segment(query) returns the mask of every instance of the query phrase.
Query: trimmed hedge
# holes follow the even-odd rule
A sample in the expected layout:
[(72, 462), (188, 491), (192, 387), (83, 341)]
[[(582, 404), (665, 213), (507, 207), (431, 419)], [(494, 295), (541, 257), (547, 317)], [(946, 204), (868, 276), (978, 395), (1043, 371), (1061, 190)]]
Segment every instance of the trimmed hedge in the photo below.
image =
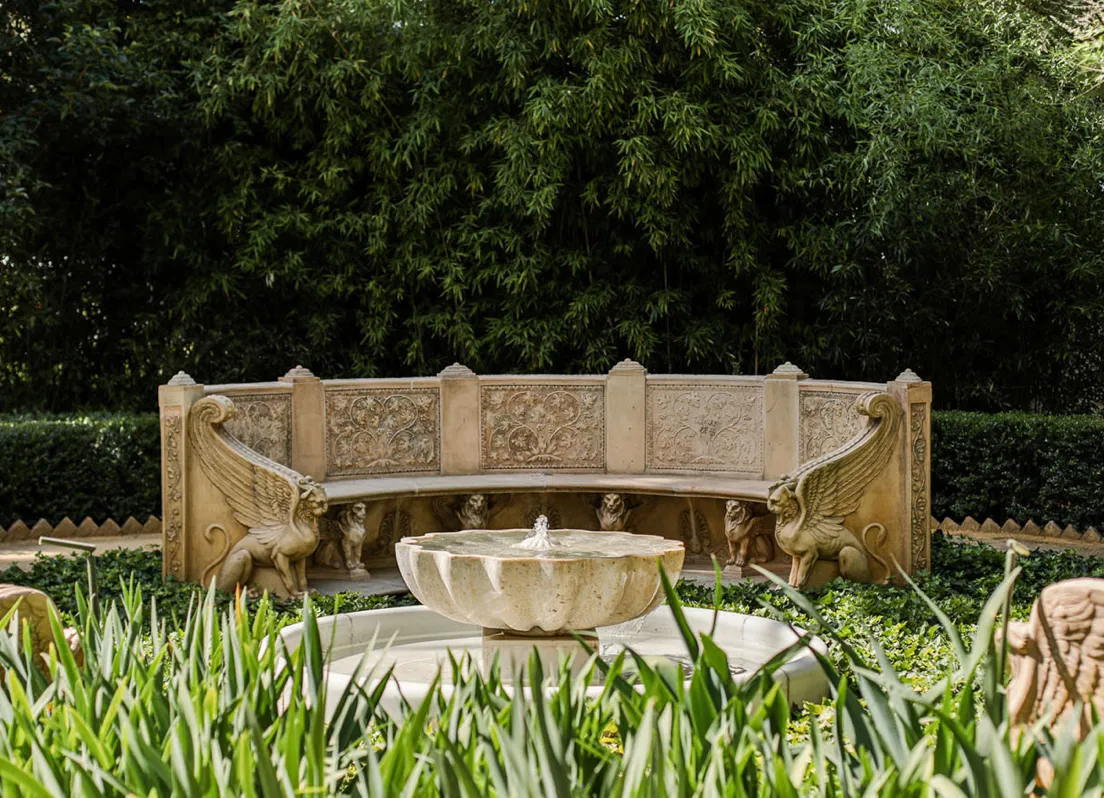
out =
[(1010, 517), (1020, 523), (1030, 520), (1071, 524), (1078, 528), (1104, 525), (1104, 418), (1093, 416), (1061, 416), (1020, 413), (933, 412), (932, 439), (932, 514), (941, 519), (948, 516), (960, 521), (968, 514), (980, 521), (989, 516), (1000, 522)]
[[(933, 414), (932, 509), (935, 517), (963, 517), (1047, 521), (1083, 527), (1104, 525), (1104, 418), (1089, 416), (1054, 416), (1018, 413), (937, 412)], [(78, 522), (87, 515), (98, 521), (160, 515), (159, 428), (156, 414), (99, 414), (95, 415), (0, 417), (0, 526), (21, 518), (29, 523), (41, 517), (56, 523), (67, 515)]]
[(6, 526), (19, 519), (32, 523), (41, 517), (55, 523), (68, 516), (78, 523), (87, 515), (99, 522), (112, 518), (121, 523), (131, 514), (142, 521), (151, 514), (160, 516), (160, 456), (159, 423), (157, 414), (96, 414), (53, 416), (0, 416), (0, 525)]

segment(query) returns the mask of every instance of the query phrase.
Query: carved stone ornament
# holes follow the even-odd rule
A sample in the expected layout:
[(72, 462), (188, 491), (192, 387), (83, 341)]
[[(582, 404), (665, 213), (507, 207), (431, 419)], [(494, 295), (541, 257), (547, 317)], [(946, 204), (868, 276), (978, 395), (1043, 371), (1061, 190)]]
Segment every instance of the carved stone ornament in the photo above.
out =
[(329, 521), (325, 526), (330, 534), (324, 534), (313, 558), (316, 565), (347, 572), (350, 577), (365, 578), (369, 575), (362, 562), (362, 552), (366, 543), (370, 545), (374, 539), (368, 539), (364, 522), (367, 514), (366, 505), (362, 502), (356, 502), (342, 508), (335, 520)]
[(483, 386), (481, 394), (481, 424), (482, 465), (485, 470), (549, 468), (600, 469), (605, 467), (604, 415), (604, 389), (597, 385), (566, 384), (560, 385), (519, 385)]
[(629, 517), (632, 511), (627, 507), (624, 497), (620, 494), (613, 493), (607, 493), (602, 496), (599, 506), (596, 511), (600, 531), (628, 531)]
[(367, 547), (369, 552), (373, 554), (393, 555), (395, 543), (405, 537), (412, 536), (410, 515), (400, 509), (387, 513), (382, 519), (374, 542)]
[(278, 380), (282, 382), (294, 382), (298, 380), (311, 379), (316, 379), (315, 375), (308, 369), (301, 365), (297, 365), (290, 370)]
[(788, 377), (796, 379), (807, 379), (809, 375), (800, 368), (788, 361), (776, 368), (772, 373), (774, 375)]
[(182, 482), (182, 471), (180, 447), (182, 436), (182, 419), (180, 407), (170, 407), (163, 410), (162, 429), (164, 451), (163, 474), (163, 551), (165, 575), (180, 579), (184, 578), (182, 551), (183, 509)]
[(684, 542), (689, 553), (697, 555), (710, 550), (711, 546), (711, 537), (708, 522), (703, 513), (687, 509), (682, 511), (679, 517), (679, 527), (680, 539)]
[(235, 519), (248, 530), (246, 535), (231, 546), (229, 533), (222, 524), (211, 524), (204, 532), (207, 542), (213, 542), (216, 533), (223, 538), (223, 548), (218, 558), (205, 569), (202, 576), (204, 583), (217, 568), (216, 587), (225, 591), (248, 585), (255, 566), (274, 567), (288, 595), (301, 596), (307, 591), (306, 560), (314, 552), (319, 540), (319, 518), (327, 511), (328, 503), (324, 490), (310, 479), (248, 448), (225, 430), (224, 424), (236, 415), (235, 404), (226, 396), (212, 395), (199, 400), (192, 408), (189, 418), (189, 441), (198, 458), (202, 471), (212, 485), (222, 493)]
[(918, 383), (924, 380), (910, 368), (907, 368), (897, 376), (894, 382), (907, 383)]
[(914, 403), (910, 405), (911, 505), (910, 512), (912, 567), (917, 570), (927, 569), (929, 565), (930, 537), (930, 508), (928, 494), (927, 442), (925, 435), (927, 405), (923, 403)]
[(838, 450), (804, 464), (772, 486), (767, 508), (777, 516), (776, 538), (779, 546), (793, 558), (789, 581), (792, 586), (800, 588), (806, 584), (812, 567), (818, 560), (837, 560), (842, 577), (862, 582), (875, 581), (871, 561), (878, 563), (885, 572), (881, 582), (889, 578), (889, 565), (874, 551), (885, 543), (886, 529), (879, 523), (868, 524), (858, 536), (844, 525), (844, 519), (857, 510), (866, 487), (885, 467), (893, 451), (903, 413), (896, 401), (885, 392), (869, 392), (857, 398), (856, 410), (867, 419), (866, 428)]
[(340, 389), (329, 388), (326, 393), (326, 443), (328, 464), (327, 473), (336, 476), (439, 471), (439, 393), (436, 388), (395, 390), (358, 388)]
[(739, 500), (729, 500), (726, 504), (724, 533), (728, 543), (729, 555), (726, 565), (745, 566), (750, 562), (769, 562), (774, 559), (775, 553), (774, 535), (775, 519), (768, 513), (756, 511), (757, 505), (750, 502)]
[(557, 509), (543, 504), (535, 504), (526, 512), (525, 519), (526, 528), (532, 528), (539, 517), (543, 516), (547, 519), (548, 529), (563, 529), (561, 513)]
[(803, 391), (800, 395), (799, 462), (803, 463), (837, 450), (866, 427), (866, 419), (856, 411), (856, 394), (830, 391)]
[(236, 416), (226, 423), (226, 431), (251, 449), (285, 466), (290, 464), (292, 440), (292, 411), (290, 394), (255, 394), (234, 396)]
[[(1008, 642), (1011, 679), (1006, 689), (1011, 726), (1021, 732), (1043, 720), (1056, 734), (1064, 725), (1071, 725), (1079, 739), (1084, 739), (1093, 727), (1093, 712), (1104, 718), (1104, 578), (1078, 578), (1055, 583), (1044, 588), (1035, 602), (1028, 622), (1013, 621), (1008, 624)], [(1049, 783), (1053, 771), (1048, 763), (1040, 762), (1040, 782)]]
[(196, 385), (195, 380), (185, 372), (181, 370), (176, 373), (167, 383), (170, 386), (178, 387), (179, 386), (192, 386)]
[[(47, 675), (47, 659), (50, 649), (54, 644), (54, 637), (49, 618), (51, 610), (55, 611), (51, 599), (43, 592), (29, 587), (4, 584), (0, 584), (0, 620), (15, 608), (15, 614), (9, 622), (8, 631), (14, 635), (17, 647), (23, 644), (23, 628), (27, 630), (34, 662), (43, 674)], [(76, 630), (70, 627), (63, 630), (69, 649), (75, 654), (79, 665), (83, 660), (79, 638)]]
[(488, 497), (484, 494), (472, 494), (464, 498), (456, 512), (460, 529), (486, 529), (489, 521), (489, 504)]
[(647, 388), (647, 466), (649, 471), (725, 471), (759, 478), (763, 469), (763, 394), (760, 386), (686, 385), (652, 385)]

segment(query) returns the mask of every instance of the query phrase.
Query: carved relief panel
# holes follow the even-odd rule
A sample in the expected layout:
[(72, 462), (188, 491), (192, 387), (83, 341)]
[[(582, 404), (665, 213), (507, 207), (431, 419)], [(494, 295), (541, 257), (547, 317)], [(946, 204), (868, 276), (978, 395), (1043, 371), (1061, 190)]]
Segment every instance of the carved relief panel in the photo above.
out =
[(289, 394), (253, 394), (232, 396), (238, 414), (224, 425), (225, 429), (249, 448), (282, 465), (290, 466), (292, 433), (291, 418), (291, 398)]
[(182, 551), (183, 528), (182, 523), (183, 502), (182, 489), (182, 466), (180, 452), (182, 433), (182, 417), (180, 408), (175, 407), (163, 409), (162, 433), (164, 449), (164, 454), (162, 478), (163, 482), (163, 559), (165, 575), (185, 579)]
[(803, 463), (839, 449), (866, 426), (867, 419), (856, 411), (855, 406), (858, 394), (826, 391), (802, 391), (800, 396), (799, 462)]
[(911, 491), (912, 495), (911, 518), (911, 537), (912, 565), (915, 570), (923, 570), (929, 567), (928, 557), (930, 532), (929, 528), (930, 506), (928, 496), (927, 471), (927, 443), (925, 432), (927, 405), (923, 403), (914, 403), (910, 405)]
[(436, 388), (395, 390), (383, 388), (357, 388), (341, 389), (329, 388), (326, 393), (326, 434), (327, 474), (340, 476), (433, 471), (440, 470), (439, 393)]
[(721, 471), (760, 477), (763, 471), (763, 394), (759, 386), (703, 385), (649, 385), (647, 391), (646, 427), (647, 471)]
[(481, 457), (483, 470), (533, 469), (539, 468), (603, 469), (605, 465), (604, 415), (604, 390), (602, 386), (583, 384), (535, 385), (517, 384), (484, 386), (481, 392)]

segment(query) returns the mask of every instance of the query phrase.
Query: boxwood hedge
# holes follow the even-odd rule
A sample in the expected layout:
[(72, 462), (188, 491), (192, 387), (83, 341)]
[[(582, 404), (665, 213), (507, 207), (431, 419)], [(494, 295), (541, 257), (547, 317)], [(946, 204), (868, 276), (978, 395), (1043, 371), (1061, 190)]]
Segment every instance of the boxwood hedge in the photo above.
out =
[(0, 416), (0, 525), (5, 526), (20, 518), (30, 523), (42, 517), (54, 523), (68, 516), (78, 523), (87, 515), (99, 523), (111, 517), (121, 524), (130, 514), (143, 521), (151, 514), (160, 515), (159, 421), (156, 414), (49, 415)]
[[(932, 508), (935, 517), (964, 517), (1048, 521), (1078, 526), (1104, 525), (1104, 417), (1008, 413), (994, 414), (946, 411), (933, 413)], [(99, 522), (111, 516), (120, 522), (130, 514), (141, 519), (160, 512), (159, 435), (156, 414), (102, 414), (57, 416), (0, 416), (0, 526), (21, 518), (30, 522), (41, 517), (56, 522), (67, 515), (78, 521), (87, 514)]]

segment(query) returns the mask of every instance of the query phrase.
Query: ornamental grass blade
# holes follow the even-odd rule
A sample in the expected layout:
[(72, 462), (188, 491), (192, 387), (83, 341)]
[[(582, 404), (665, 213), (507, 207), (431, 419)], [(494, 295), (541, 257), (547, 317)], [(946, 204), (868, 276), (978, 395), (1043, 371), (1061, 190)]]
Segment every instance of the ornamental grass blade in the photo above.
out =
[(685, 617), (680, 600), (661, 562), (657, 561), (657, 566), (659, 570), (662, 587), (670, 610), (685, 644), (691, 660), (696, 661), (699, 655), (699, 648), (697, 639)]

